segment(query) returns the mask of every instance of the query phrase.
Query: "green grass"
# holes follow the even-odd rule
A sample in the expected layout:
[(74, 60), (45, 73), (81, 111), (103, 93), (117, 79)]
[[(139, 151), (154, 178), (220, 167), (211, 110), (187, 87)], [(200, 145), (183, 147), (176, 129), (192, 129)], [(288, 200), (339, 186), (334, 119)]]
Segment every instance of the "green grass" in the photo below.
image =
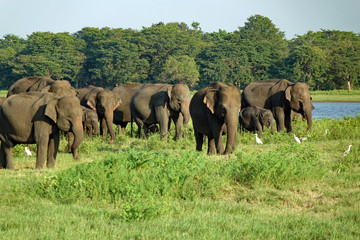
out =
[[(109, 145), (99, 137), (84, 140), (80, 147), (81, 160), (76, 163), (66, 151), (66, 140), (61, 141), (59, 155), (54, 169), (35, 170), (35, 157), (26, 157), (22, 145), (14, 148), (14, 160), (16, 171), (0, 170), (0, 192), (2, 203), (0, 207), (0, 233), (2, 239), (279, 239), (359, 239), (360, 202), (360, 117), (337, 119), (314, 119), (312, 131), (305, 132), (306, 122), (295, 120), (295, 135), (308, 138), (300, 144), (295, 143), (292, 134), (278, 133), (271, 135), (268, 128), (262, 135), (263, 145), (256, 145), (254, 135), (248, 132), (239, 134), (239, 143), (236, 151), (228, 156), (206, 156), (206, 145), (203, 152), (196, 152), (193, 131), (190, 126), (188, 137), (175, 142), (173, 129), (169, 139), (160, 141), (158, 133), (145, 140), (129, 137), (129, 128), (126, 136), (118, 136), (115, 144)], [(342, 156), (349, 144), (353, 145), (349, 155)], [(36, 146), (31, 146), (32, 152), (36, 150)], [(329, 133), (322, 136), (327, 128)]]

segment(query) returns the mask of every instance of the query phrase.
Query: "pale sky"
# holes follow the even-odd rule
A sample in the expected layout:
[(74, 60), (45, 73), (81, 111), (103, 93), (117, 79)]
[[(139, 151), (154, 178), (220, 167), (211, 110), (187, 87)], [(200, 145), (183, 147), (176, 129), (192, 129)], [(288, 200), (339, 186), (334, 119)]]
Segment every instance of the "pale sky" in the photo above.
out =
[(285, 33), (287, 39), (291, 39), (297, 35), (302, 35), (309, 31), (319, 31), (323, 29), (347, 31), (351, 31), (357, 34), (360, 33), (360, 0), (233, 0), (120, 0), (0, 0), (0, 38), (7, 34), (13, 34), (25, 38), (32, 33), (38, 31), (49, 31), (54, 33), (63, 32), (75, 33), (85, 27), (93, 27), (128, 28), (140, 30), (144, 27), (150, 27), (153, 23), (184, 22), (190, 26), (192, 22), (199, 22), (201, 29), (205, 32), (216, 32), (220, 29), (232, 32), (243, 26), (250, 16), (257, 14), (270, 18), (275, 26)]

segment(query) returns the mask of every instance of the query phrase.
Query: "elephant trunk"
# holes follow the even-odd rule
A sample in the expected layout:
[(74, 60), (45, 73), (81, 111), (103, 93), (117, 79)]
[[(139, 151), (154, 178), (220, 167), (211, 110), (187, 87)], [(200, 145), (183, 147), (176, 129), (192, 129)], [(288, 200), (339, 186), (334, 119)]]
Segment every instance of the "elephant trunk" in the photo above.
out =
[(110, 134), (111, 138), (112, 139), (108, 142), (111, 144), (114, 143), (116, 138), (115, 137), (115, 133), (113, 127), (113, 111), (112, 109), (107, 111), (106, 110), (105, 116), (106, 124)]
[(274, 133), (274, 121), (272, 120), (270, 122), (271, 132), (272, 136)]
[(312, 126), (312, 113), (311, 109), (309, 110), (304, 112), (305, 117), (307, 121), (307, 130), (311, 130)]
[(181, 107), (181, 113), (183, 114), (184, 118), (184, 124), (185, 126), (188, 125), (188, 124), (190, 120), (189, 104), (189, 102), (185, 102), (187, 103), (183, 103)]
[(76, 120), (75, 124), (73, 124), (72, 129), (73, 135), (74, 133), (74, 141), (72, 145), (71, 146), (71, 150), (73, 154), (74, 159), (77, 160), (79, 159), (78, 151), (78, 147), (79, 147), (83, 139), (84, 133), (83, 134), (82, 118), (80, 118)]
[(228, 154), (232, 152), (235, 148), (237, 144), (237, 134), (238, 116), (236, 111), (236, 114), (227, 114), (225, 121), (227, 132), (227, 141), (225, 150), (224, 154)]
[(93, 133), (94, 135), (98, 135), (100, 131), (98, 122), (96, 121), (95, 121), (92, 123), (93, 127)]

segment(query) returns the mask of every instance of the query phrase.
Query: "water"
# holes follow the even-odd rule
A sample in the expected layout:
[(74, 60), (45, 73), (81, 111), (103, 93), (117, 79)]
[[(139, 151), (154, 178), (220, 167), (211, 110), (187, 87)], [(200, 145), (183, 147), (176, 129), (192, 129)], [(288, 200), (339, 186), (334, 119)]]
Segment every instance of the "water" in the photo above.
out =
[(360, 102), (315, 102), (311, 103), (315, 106), (315, 108), (312, 112), (312, 118), (335, 118), (333, 119), (341, 118), (344, 116), (348, 116), (355, 117), (355, 116), (360, 114)]

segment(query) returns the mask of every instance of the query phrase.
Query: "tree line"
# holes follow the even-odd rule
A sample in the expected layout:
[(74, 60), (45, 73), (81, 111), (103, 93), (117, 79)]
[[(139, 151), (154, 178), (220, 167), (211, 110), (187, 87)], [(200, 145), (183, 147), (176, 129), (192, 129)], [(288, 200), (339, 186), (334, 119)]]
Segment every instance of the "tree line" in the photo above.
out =
[(68, 33), (34, 32), (25, 39), (11, 34), (5, 35), (0, 41), (0, 89), (6, 89), (17, 80), (23, 77), (39, 75), (68, 80), (76, 87), (82, 87), (91, 84), (104, 87), (112, 87), (117, 84), (130, 83), (184, 83), (194, 88), (200, 88), (217, 81), (242, 88), (249, 82), (274, 78), (285, 78), (295, 82), (299, 81), (308, 83), (312, 90), (322, 90), (360, 88), (360, 35), (352, 32), (325, 30), (314, 32), (310, 31), (303, 35), (289, 40), (285, 40), (285, 34), (278, 29), (269, 18), (259, 15), (255, 15), (248, 18), (244, 25), (232, 32), (221, 30), (211, 33), (203, 32), (199, 23), (193, 22), (190, 27), (184, 23), (158, 23), (140, 30), (126, 29), (96, 28), (86, 27), (73, 34)]

